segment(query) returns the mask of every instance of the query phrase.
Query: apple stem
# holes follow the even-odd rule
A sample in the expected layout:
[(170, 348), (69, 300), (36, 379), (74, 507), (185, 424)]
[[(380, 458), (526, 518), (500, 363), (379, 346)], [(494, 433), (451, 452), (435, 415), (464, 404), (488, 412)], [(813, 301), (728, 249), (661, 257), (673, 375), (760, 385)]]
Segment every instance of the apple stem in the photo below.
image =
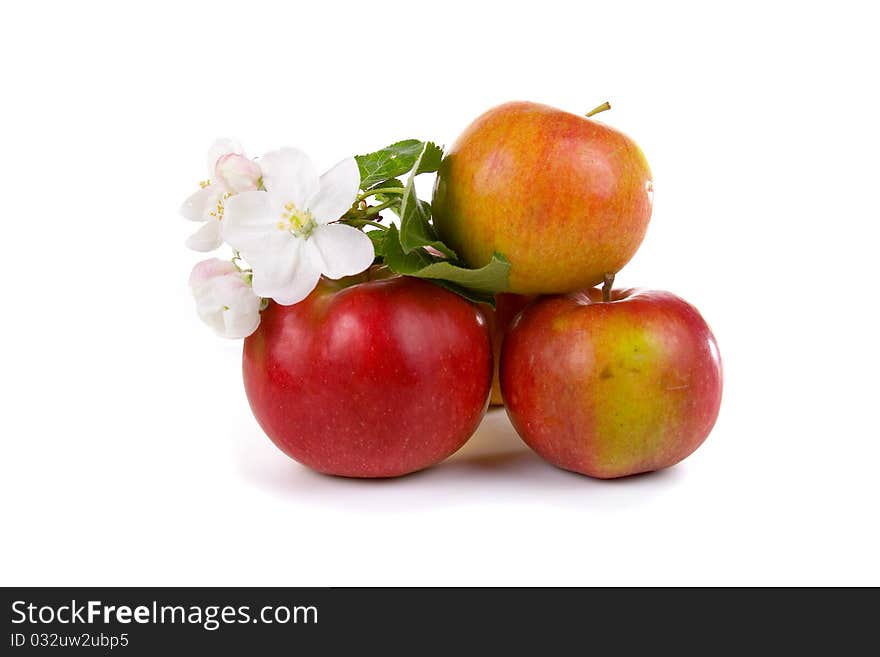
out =
[(591, 117), (594, 115), (610, 109), (611, 107), (610, 103), (607, 101), (602, 104), (589, 111), (586, 115), (587, 118)]
[(603, 286), (602, 291), (603, 302), (611, 302), (611, 296), (612, 288), (615, 277), (615, 273), (606, 273), (604, 276), (604, 282)]

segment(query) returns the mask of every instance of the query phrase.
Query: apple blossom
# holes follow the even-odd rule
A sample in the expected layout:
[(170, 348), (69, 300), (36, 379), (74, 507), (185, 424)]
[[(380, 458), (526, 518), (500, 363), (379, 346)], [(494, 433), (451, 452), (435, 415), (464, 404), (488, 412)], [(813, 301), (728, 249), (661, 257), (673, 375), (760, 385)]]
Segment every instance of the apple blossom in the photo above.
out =
[(208, 179), (200, 183), (202, 188), (184, 201), (180, 213), (187, 219), (206, 223), (186, 241), (186, 246), (198, 251), (212, 251), (222, 244), (220, 221), (224, 214), (226, 200), (236, 193), (258, 189), (261, 173), (260, 167), (254, 161), (247, 158), (237, 140), (226, 138), (216, 140), (209, 150), (207, 158)]
[(355, 158), (346, 158), (319, 177), (310, 157), (297, 149), (283, 148), (260, 157), (263, 185), (266, 191), (244, 191), (226, 201), (222, 231), (223, 238), (240, 253), (253, 269), (253, 289), (256, 294), (273, 299), (283, 305), (292, 305), (304, 299), (315, 287), (321, 275), (336, 279), (364, 271), (374, 260), (372, 241), (362, 231), (347, 225), (335, 223), (354, 203), (359, 192), (360, 174)]
[(197, 263), (192, 271), (189, 281), (200, 318), (220, 335), (229, 338), (245, 338), (256, 330), (260, 322), (260, 309), (262, 301), (253, 291), (246, 278), (247, 274), (241, 271), (231, 262), (213, 258)]

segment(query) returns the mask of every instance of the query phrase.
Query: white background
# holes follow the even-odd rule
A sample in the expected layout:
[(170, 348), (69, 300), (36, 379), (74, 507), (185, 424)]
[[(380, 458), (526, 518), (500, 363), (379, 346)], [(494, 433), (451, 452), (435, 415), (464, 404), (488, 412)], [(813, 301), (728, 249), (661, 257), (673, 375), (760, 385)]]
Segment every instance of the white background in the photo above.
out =
[[(868, 3), (655, 3), (447, 2), (280, 3), (21, 3), (6, 8), (0, 25), (2, 173), (2, 417), (0, 583), (7, 585), (710, 584), (880, 584), (877, 282), (878, 186), (877, 22)], [(281, 145), (300, 146), (325, 168), (342, 158), (410, 136), (450, 144), (472, 118), (497, 103), (527, 98), (581, 113), (608, 99), (614, 108), (600, 118), (634, 136), (648, 156), (655, 176), (655, 210), (647, 239), (618, 282), (673, 290), (699, 307), (716, 332), (725, 365), (726, 387), (720, 418), (706, 444), (683, 464), (662, 473), (605, 483), (553, 469), (524, 448), (502, 414), (494, 411), (462, 452), (437, 468), (396, 481), (358, 481), (321, 477), (286, 459), (262, 433), (250, 414), (240, 379), (240, 343), (217, 338), (197, 319), (185, 280), (199, 257), (181, 244), (195, 226), (176, 216), (178, 205), (204, 176), (204, 152), (215, 136), (238, 135), (253, 156)]]

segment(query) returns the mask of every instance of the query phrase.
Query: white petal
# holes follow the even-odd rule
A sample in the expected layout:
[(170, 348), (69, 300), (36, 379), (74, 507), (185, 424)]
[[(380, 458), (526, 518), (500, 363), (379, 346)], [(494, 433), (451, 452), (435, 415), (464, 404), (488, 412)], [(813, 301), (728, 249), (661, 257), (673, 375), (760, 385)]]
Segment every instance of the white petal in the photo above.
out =
[(208, 175), (213, 177), (217, 160), (221, 157), (228, 154), (243, 154), (244, 152), (241, 143), (237, 138), (220, 138), (216, 139), (209, 149), (206, 160)]
[(352, 205), (357, 198), (360, 182), (360, 175), (358, 166), (354, 158), (349, 157), (341, 161), (321, 176), (320, 181), (320, 188), (314, 197), (308, 201), (306, 208), (311, 211), (318, 223), (324, 224), (338, 220)]
[(270, 223), (276, 224), (280, 217), (281, 208), (272, 206), (279, 206), (279, 200), (272, 194), (262, 191), (247, 191), (233, 196), (225, 201), (223, 220), (231, 224), (252, 226)]
[(343, 224), (331, 224), (329, 225), (319, 225), (314, 231), (308, 241), (309, 255), (323, 274), (330, 278), (336, 279), (362, 272), (371, 265), (374, 259), (374, 251), (371, 239), (360, 230)]
[(289, 238), (283, 249), (272, 254), (264, 254), (251, 264), (253, 268), (253, 289), (258, 296), (271, 298), (283, 305), (291, 305), (303, 300), (315, 287), (320, 277), (320, 272), (311, 258), (307, 257), (304, 251), (305, 242), (287, 232)]
[(296, 238), (292, 233), (277, 231), (283, 239), (272, 244), (271, 248), (251, 253), (248, 261), (254, 272), (255, 293), (263, 297), (272, 297), (270, 293), (284, 288), (294, 276), (302, 258), (302, 252), (303, 240)]
[[(229, 338), (243, 338), (252, 333), (259, 325), (259, 314), (260, 300), (237, 271), (223, 274), (219, 272), (221, 261), (215, 259), (198, 264), (193, 273), (197, 279), (210, 270), (217, 270), (218, 274), (193, 286), (193, 293), (200, 318), (220, 335)], [(205, 271), (197, 272), (200, 268)]]
[(303, 258), (295, 276), (285, 288), (276, 291), (268, 298), (271, 298), (281, 305), (292, 305), (303, 301), (315, 288), (320, 279), (321, 274), (308, 258)]
[(285, 202), (293, 202), (298, 209), (307, 209), (306, 204), (317, 192), (319, 188), (319, 180), (316, 169), (311, 159), (302, 151), (292, 148), (282, 148), (275, 151), (271, 151), (258, 160), (262, 175), (264, 185), (266, 189), (284, 197)]
[(223, 306), (223, 300), (218, 293), (216, 282), (219, 279), (215, 278), (208, 282), (192, 288), (193, 297), (196, 301), (198, 313), (201, 319), (216, 329), (218, 328), (218, 314)]
[[(228, 338), (245, 338), (255, 331), (260, 322), (260, 298), (256, 296), (251, 288), (238, 277), (228, 276), (223, 282), (222, 294), (225, 302), (220, 312), (223, 327), (221, 335)], [(235, 279), (239, 280), (239, 284), (226, 284), (226, 280), (230, 281)]]
[(248, 337), (257, 329), (260, 323), (259, 300), (255, 295), (251, 295), (256, 299), (256, 309), (247, 312), (243, 312), (231, 310), (224, 311), (224, 328), (223, 337), (235, 339)]
[[(225, 201), (222, 225), (222, 238), (234, 248), (245, 254), (262, 251), (269, 247), (273, 237), (283, 234), (276, 225), (280, 218), (280, 210), (274, 207), (272, 197), (269, 193), (260, 191), (251, 191), (238, 194)], [(248, 261), (250, 256), (244, 255)]]
[(205, 221), (211, 218), (210, 212), (214, 211), (223, 194), (223, 190), (217, 185), (211, 184), (188, 197), (182, 205), (179, 211), (184, 218), (194, 221)]
[(185, 245), (189, 248), (201, 252), (207, 252), (212, 251), (220, 247), (222, 243), (221, 234), (221, 222), (213, 218), (208, 221), (195, 233), (186, 240)]

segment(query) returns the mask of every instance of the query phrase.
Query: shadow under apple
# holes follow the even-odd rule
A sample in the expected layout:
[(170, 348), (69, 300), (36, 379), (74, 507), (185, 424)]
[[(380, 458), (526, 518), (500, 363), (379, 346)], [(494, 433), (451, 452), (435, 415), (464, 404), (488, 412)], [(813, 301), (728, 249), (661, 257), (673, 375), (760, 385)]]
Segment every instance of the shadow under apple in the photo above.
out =
[(383, 512), (412, 511), (444, 507), (473, 505), (475, 500), (514, 503), (542, 503), (588, 509), (640, 506), (656, 500), (657, 496), (683, 476), (679, 467), (615, 480), (598, 480), (559, 469), (543, 461), (522, 442), (511, 425), (503, 408), (489, 411), (475, 434), (456, 454), (437, 466), (402, 477), (387, 479), (362, 479), (328, 476), (313, 471), (286, 457), (257, 430), (236, 437), (238, 444), (237, 466), (241, 476), (248, 483), (268, 493), (310, 504)]

